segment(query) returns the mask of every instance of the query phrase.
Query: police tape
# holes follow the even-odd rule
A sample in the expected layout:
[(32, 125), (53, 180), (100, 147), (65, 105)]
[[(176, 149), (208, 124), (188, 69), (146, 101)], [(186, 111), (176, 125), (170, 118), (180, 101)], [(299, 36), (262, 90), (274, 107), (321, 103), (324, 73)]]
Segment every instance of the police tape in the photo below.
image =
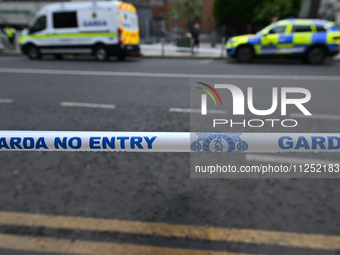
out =
[(219, 133), (199, 132), (195, 133), (183, 132), (114, 132), (92, 131), (0, 131), (0, 151), (81, 151), (85, 152), (89, 151), (94, 152), (226, 152), (275, 153), (340, 153), (340, 133)]
[(189, 152), (190, 133), (168, 132), (125, 132), (69, 131), (0, 131), (0, 151), (72, 151), (117, 152)]

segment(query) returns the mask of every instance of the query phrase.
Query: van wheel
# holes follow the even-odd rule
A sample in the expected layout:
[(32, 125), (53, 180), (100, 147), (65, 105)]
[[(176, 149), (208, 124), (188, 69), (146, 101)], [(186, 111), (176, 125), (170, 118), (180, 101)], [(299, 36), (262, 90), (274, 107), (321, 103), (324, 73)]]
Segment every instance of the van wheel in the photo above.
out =
[(319, 46), (315, 47), (314, 47), (308, 50), (306, 57), (306, 61), (311, 64), (319, 64), (323, 63), (324, 60), (326, 56), (326, 53), (323, 47), (317, 47)]
[(117, 58), (119, 61), (125, 61), (126, 57), (125, 55), (118, 55)]
[(238, 62), (243, 63), (248, 63), (252, 61), (253, 57), (253, 49), (251, 47), (247, 46), (242, 46), (238, 49), (237, 54), (237, 58)]
[(28, 47), (27, 54), (30, 59), (40, 59), (41, 57), (41, 55), (38, 48), (36, 46), (32, 45), (31, 45)]
[(107, 50), (105, 46), (101, 45), (100, 45), (95, 48), (94, 53), (95, 56), (98, 61), (105, 61), (109, 59), (108, 51)]
[(54, 54), (54, 59), (59, 60), (63, 59), (62, 55), (60, 54)]

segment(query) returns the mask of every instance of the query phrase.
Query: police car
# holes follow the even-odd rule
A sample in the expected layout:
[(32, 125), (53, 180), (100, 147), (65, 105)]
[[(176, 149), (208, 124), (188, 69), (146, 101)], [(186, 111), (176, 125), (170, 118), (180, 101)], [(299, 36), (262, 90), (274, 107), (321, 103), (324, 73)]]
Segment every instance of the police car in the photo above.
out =
[(333, 56), (339, 53), (340, 31), (333, 22), (325, 20), (299, 19), (286, 19), (271, 24), (254, 35), (245, 35), (233, 37), (228, 40), (226, 46), (227, 53), (230, 57), (235, 58), (242, 63), (251, 62), (254, 57), (263, 56), (278, 56), (287, 55), (302, 58), (307, 62), (313, 64), (321, 64), (324, 60), (326, 56)]

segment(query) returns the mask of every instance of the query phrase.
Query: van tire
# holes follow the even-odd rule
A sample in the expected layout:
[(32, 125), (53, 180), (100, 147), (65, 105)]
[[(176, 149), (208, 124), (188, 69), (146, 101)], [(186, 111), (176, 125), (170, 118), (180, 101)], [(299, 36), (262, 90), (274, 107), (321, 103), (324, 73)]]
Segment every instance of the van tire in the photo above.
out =
[(29, 58), (34, 60), (35, 59), (40, 59), (41, 57), (40, 51), (39, 50), (36, 46), (32, 45), (29, 45), (27, 49), (27, 54)]
[(125, 61), (126, 57), (125, 55), (118, 55), (117, 57), (118, 61)]
[(62, 54), (54, 54), (53, 57), (54, 55), (54, 59), (59, 60), (63, 59), (63, 58)]
[(249, 63), (251, 62), (253, 58), (254, 52), (252, 48), (252, 47), (245, 45), (246, 46), (242, 46), (237, 50), (237, 54), (236, 54), (238, 62), (243, 63)]
[(325, 51), (324, 47), (318, 46), (314, 46), (316, 47), (311, 47), (307, 52), (305, 59), (307, 63), (316, 65), (317, 64), (322, 64), (325, 59), (326, 55), (326, 51)]
[(109, 59), (109, 56), (107, 48), (103, 45), (99, 45), (95, 47), (94, 52), (95, 58), (99, 61), (105, 61)]

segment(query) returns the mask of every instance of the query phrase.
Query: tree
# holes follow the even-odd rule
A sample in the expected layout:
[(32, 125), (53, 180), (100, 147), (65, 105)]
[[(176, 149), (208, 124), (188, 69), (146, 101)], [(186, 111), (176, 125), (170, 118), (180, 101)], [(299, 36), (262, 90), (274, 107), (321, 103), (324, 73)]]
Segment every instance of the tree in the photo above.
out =
[(235, 24), (243, 22), (248, 22), (253, 20), (255, 16), (255, 10), (258, 5), (263, 0), (215, 0), (213, 6), (213, 12), (214, 18), (218, 21), (223, 24)]
[(277, 17), (279, 20), (284, 18), (291, 17), (297, 17), (298, 14), (300, 10), (302, 2), (301, 0), (262, 0), (260, 4), (256, 7), (254, 20), (257, 21), (264, 21), (269, 22), (271, 21), (273, 17)]
[(244, 22), (252, 22), (257, 21), (270, 22), (275, 16), (281, 19), (291, 16), (297, 16), (300, 10), (302, 0), (238, 0), (214, 0), (213, 11), (214, 16), (216, 20), (223, 24), (236, 24)]
[(202, 15), (202, 0), (185, 0), (187, 1), (179, 0), (174, 0), (171, 6), (170, 13), (169, 17), (170, 16), (174, 19), (180, 20), (182, 22), (189, 28), (191, 28), (194, 23), (201, 19)]

